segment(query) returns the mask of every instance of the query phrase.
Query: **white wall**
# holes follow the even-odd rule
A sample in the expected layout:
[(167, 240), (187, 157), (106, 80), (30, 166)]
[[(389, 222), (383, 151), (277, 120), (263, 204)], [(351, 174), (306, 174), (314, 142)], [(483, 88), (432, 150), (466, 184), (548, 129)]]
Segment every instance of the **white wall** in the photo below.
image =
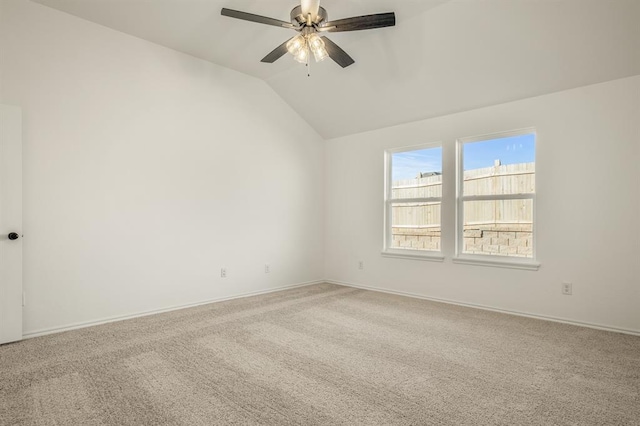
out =
[[(640, 332), (640, 137), (640, 76), (581, 88), (327, 141), (326, 161), (327, 191), (326, 216), (326, 277), (332, 281), (372, 287), (471, 304)], [(451, 237), (442, 244), (447, 259), (443, 263), (387, 258), (381, 257), (383, 230), (383, 154), (385, 149), (443, 140), (446, 156), (454, 150), (456, 138), (531, 127), (537, 128), (537, 250), (541, 268), (536, 272), (456, 264), (451, 263), (453, 252), (454, 204), (443, 205), (443, 231)], [(573, 282), (573, 296), (562, 296), (560, 290), (562, 281)], [(455, 196), (454, 183), (445, 184), (445, 196)], [(358, 271), (359, 259), (365, 260), (365, 270)], [(454, 168), (453, 162), (444, 163), (445, 172)]]
[[(262, 81), (126, 35), (28, 1), (2, 0), (1, 35), (1, 102), (24, 108), (24, 285), (27, 303), (24, 310), (24, 329), (27, 334), (58, 327), (323, 279), (323, 255), (324, 149), (322, 139)], [(220, 267), (228, 267), (228, 278), (220, 279)], [(272, 273), (264, 274), (264, 262), (270, 262)]]

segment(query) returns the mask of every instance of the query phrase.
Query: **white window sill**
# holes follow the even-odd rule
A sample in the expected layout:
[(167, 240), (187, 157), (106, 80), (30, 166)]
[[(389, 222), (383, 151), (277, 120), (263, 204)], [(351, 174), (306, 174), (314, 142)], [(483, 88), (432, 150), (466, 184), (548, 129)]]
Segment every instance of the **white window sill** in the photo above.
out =
[(501, 259), (491, 258), (487, 258), (467, 257), (461, 256), (452, 258), (453, 263), (460, 264), (466, 264), (470, 265), (494, 267), (516, 269), (536, 271), (540, 268), (541, 264), (530, 260), (526, 261), (506, 260), (503, 256)]
[(386, 250), (381, 253), (383, 257), (417, 260), (427, 261), (444, 262), (445, 257), (438, 252), (434, 252), (413, 250)]

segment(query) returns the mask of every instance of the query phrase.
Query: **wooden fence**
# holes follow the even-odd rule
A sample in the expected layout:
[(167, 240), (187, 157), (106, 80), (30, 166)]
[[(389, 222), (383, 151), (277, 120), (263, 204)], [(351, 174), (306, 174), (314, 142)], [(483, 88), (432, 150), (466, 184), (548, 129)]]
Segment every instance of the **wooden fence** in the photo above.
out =
[[(464, 208), (463, 253), (522, 257), (533, 257), (532, 224), (533, 204), (531, 199), (515, 199), (511, 200), (466, 201)], [(442, 197), (442, 175), (433, 175), (414, 179), (394, 181), (392, 185), (392, 195), (396, 200), (392, 205), (392, 247), (419, 250), (439, 250), (441, 242), (441, 202), (402, 202), (410, 199), (436, 197)], [(503, 165), (466, 171), (463, 177), (463, 194), (468, 195), (484, 195), (529, 194), (535, 192), (535, 163), (521, 163), (510, 165)]]
[[(392, 227), (397, 228), (430, 228), (439, 227), (441, 222), (441, 206), (439, 202), (421, 202), (407, 203), (400, 200), (442, 196), (442, 174), (406, 180), (400, 180), (392, 182), (392, 197), (397, 200), (392, 206)], [(535, 163), (518, 163), (520, 164), (501, 165), (471, 170), (464, 172), (463, 189), (464, 195), (492, 195), (535, 193)], [(531, 224), (533, 219), (532, 199), (515, 200), (466, 201), (464, 208), (464, 225), (497, 224)]]

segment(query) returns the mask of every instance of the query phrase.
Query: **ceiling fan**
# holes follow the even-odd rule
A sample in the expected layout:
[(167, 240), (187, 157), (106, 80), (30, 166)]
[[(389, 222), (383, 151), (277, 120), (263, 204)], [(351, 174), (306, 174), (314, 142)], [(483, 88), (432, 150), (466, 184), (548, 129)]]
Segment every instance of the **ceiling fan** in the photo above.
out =
[(344, 68), (356, 62), (347, 53), (327, 37), (318, 35), (324, 32), (339, 32), (363, 30), (395, 26), (395, 16), (393, 12), (368, 15), (329, 21), (326, 10), (319, 5), (319, 0), (301, 0), (301, 5), (294, 7), (290, 13), (291, 22), (284, 21), (240, 11), (224, 8), (220, 11), (223, 16), (295, 30), (299, 33), (276, 48), (264, 57), (260, 62), (273, 63), (288, 52), (293, 55), (296, 61), (307, 64), (312, 53), (317, 63), (329, 57)]

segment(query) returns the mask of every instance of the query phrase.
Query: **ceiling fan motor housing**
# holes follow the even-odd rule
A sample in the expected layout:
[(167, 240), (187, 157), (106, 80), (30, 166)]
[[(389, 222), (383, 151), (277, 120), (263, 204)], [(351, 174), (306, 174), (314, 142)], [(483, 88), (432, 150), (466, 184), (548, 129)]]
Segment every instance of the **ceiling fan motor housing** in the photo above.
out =
[[(297, 6), (293, 8), (290, 14), (291, 19), (291, 23), (295, 25), (307, 25), (307, 17), (303, 15), (302, 8), (301, 6)], [(311, 23), (317, 24), (328, 21), (328, 15), (326, 11), (323, 7), (319, 7), (318, 12), (316, 18)]]

